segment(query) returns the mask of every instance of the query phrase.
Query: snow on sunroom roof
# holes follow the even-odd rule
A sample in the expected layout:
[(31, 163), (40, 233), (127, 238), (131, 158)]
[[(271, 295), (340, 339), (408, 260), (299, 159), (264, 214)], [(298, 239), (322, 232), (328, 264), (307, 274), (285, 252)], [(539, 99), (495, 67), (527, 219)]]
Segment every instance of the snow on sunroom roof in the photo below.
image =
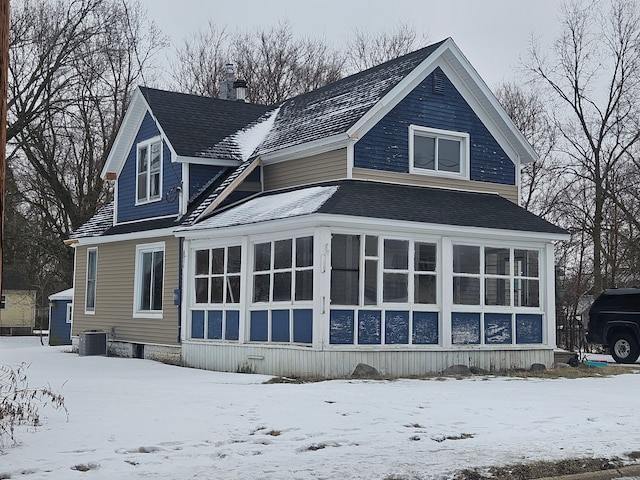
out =
[(337, 191), (338, 186), (331, 186), (325, 187), (317, 186), (303, 189), (256, 197), (202, 221), (193, 226), (179, 231), (191, 231), (212, 228), (219, 228), (287, 218), (314, 213)]

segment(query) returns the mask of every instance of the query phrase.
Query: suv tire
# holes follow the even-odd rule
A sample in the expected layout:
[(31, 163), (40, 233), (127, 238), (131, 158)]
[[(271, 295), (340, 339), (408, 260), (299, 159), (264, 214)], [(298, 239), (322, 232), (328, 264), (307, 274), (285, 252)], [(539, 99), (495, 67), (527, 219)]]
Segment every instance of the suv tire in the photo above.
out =
[(619, 333), (614, 335), (609, 343), (610, 347), (610, 352), (614, 360), (618, 363), (630, 364), (635, 362), (640, 355), (640, 349), (636, 340), (632, 335), (625, 333)]

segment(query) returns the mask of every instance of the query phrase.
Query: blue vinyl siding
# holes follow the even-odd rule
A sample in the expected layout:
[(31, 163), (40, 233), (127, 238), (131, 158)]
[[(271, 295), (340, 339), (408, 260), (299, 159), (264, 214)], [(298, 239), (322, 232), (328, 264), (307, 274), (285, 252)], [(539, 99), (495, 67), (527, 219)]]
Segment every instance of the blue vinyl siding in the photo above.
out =
[(409, 126), (411, 124), (438, 129), (468, 133), (470, 137), (470, 180), (510, 185), (515, 185), (515, 166), (468, 104), (441, 70), (436, 69), (444, 82), (444, 93), (434, 93), (432, 73), (356, 143), (354, 151), (354, 167), (405, 173), (409, 172), (408, 144)]
[(67, 305), (72, 302), (69, 300), (56, 300), (51, 302), (49, 332), (49, 345), (67, 345), (71, 344), (71, 324), (67, 322)]
[(163, 142), (162, 189), (162, 198), (158, 201), (136, 206), (136, 155), (138, 143), (160, 135), (158, 128), (148, 112), (144, 118), (118, 179), (118, 201), (117, 222), (123, 222), (134, 221), (163, 216), (179, 214), (179, 201), (168, 202), (165, 196), (168, 190), (180, 184), (182, 179), (182, 169), (180, 165), (171, 163), (171, 154), (166, 142)]
[(195, 164), (189, 164), (189, 195), (193, 197), (200, 193), (202, 189), (210, 180), (219, 175), (221, 171), (225, 170), (225, 167)]

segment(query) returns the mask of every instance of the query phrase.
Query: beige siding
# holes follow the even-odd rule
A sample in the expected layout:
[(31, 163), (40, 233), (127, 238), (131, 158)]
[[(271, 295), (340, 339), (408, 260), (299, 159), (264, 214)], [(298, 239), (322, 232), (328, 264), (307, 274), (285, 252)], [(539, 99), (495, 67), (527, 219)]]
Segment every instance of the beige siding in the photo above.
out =
[(436, 187), (485, 193), (495, 193), (515, 203), (518, 203), (518, 190), (517, 186), (465, 180), (452, 178), (453, 179), (434, 176), (390, 172), (370, 169), (353, 168), (353, 179), (363, 179), (413, 185)]
[(5, 297), (5, 308), (0, 309), (0, 328), (17, 327), (33, 328), (35, 324), (36, 291), (32, 290), (8, 290), (1, 292)]
[[(178, 307), (173, 305), (173, 291), (178, 285), (178, 240), (173, 237), (164, 237), (116, 242), (97, 245), (98, 255), (97, 272), (96, 305), (94, 314), (85, 314), (86, 271), (87, 261), (87, 246), (76, 247), (76, 266), (74, 296), (73, 335), (77, 335), (81, 332), (93, 329), (105, 330), (109, 332), (114, 328), (115, 335), (109, 338), (115, 340), (168, 345), (177, 344), (178, 330)], [(133, 318), (135, 262), (136, 245), (165, 241), (163, 308), (163, 318)]]
[(182, 348), (182, 359), (185, 366), (210, 370), (234, 372), (239, 371), (248, 371), (263, 374), (297, 377), (343, 378), (350, 375), (358, 363), (363, 363), (373, 366), (383, 375), (404, 377), (436, 372), (441, 372), (452, 365), (466, 365), (470, 367), (478, 367), (493, 372), (516, 368), (529, 369), (533, 363), (540, 363), (550, 368), (553, 364), (553, 349), (545, 348), (489, 350), (485, 349), (417, 350), (394, 351), (341, 349), (322, 351), (307, 348), (228, 344), (215, 344), (198, 341), (184, 341)]
[(319, 182), (339, 179), (343, 179), (347, 177), (347, 157), (346, 148), (334, 151), (325, 153), (264, 166), (263, 171), (264, 187), (266, 191), (271, 190)]

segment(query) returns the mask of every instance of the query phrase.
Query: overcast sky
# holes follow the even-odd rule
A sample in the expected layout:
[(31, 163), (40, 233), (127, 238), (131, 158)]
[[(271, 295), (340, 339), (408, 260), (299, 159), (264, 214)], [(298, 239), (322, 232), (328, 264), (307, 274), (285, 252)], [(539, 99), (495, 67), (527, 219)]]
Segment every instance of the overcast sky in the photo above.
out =
[(503, 81), (513, 80), (521, 58), (526, 58), (531, 35), (538, 36), (543, 45), (551, 45), (559, 29), (557, 19), (560, 0), (385, 0), (323, 0), (315, 2), (295, 0), (172, 0), (141, 0), (151, 18), (170, 38), (174, 46), (181, 45), (187, 33), (205, 28), (209, 19), (231, 31), (251, 29), (256, 27), (277, 25), (280, 20), (289, 20), (296, 34), (301, 36), (323, 37), (337, 47), (345, 44), (348, 37), (357, 28), (373, 32), (392, 28), (400, 22), (407, 23), (426, 35), (430, 44), (451, 36), (491, 89)]

